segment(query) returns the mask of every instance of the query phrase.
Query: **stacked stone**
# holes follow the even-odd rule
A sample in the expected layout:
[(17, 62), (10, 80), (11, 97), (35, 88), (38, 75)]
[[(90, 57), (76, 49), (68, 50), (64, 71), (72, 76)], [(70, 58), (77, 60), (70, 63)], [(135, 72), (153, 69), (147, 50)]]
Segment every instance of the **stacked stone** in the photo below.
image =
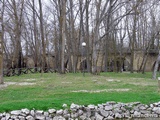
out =
[(103, 120), (121, 119), (126, 118), (128, 119), (133, 118), (156, 118), (160, 117), (160, 102), (151, 104), (149, 105), (141, 104), (140, 102), (126, 103), (117, 103), (113, 101), (105, 103), (101, 104), (96, 105), (98, 106), (92, 105), (85, 106), (83, 105), (79, 105), (72, 103), (69, 109), (66, 104), (63, 105), (63, 109), (58, 110), (52, 109), (47, 110), (49, 111), (37, 110), (29, 110), (27, 109), (15, 110), (8, 113), (4, 112), (5, 113), (0, 113), (0, 120), (45, 120), (77, 120)]

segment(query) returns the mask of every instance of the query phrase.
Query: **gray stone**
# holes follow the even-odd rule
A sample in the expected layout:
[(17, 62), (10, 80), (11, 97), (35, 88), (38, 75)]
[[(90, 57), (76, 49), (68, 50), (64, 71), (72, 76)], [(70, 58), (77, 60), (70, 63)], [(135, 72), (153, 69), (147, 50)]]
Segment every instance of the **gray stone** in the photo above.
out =
[(141, 113), (137, 111), (135, 111), (133, 115), (133, 117), (141, 117)]
[(115, 113), (115, 118), (121, 119), (122, 117), (122, 115), (118, 113)]
[[(127, 110), (125, 107), (121, 107), (121, 109), (123, 113), (127, 111)], [(119, 113), (121, 113), (120, 111)]]
[(96, 105), (99, 107), (97, 108), (101, 108), (105, 107), (101, 104)]
[(83, 111), (82, 110), (78, 110), (78, 112), (77, 112), (80, 117), (83, 113)]
[(87, 117), (85, 115), (81, 115), (80, 117), (79, 115), (80, 120), (86, 120)]
[(12, 116), (8, 113), (7, 112), (5, 116), (6, 120), (7, 120)]
[(64, 109), (66, 110), (63, 110), (63, 115), (64, 115), (69, 113), (68, 109)]
[(6, 118), (4, 117), (2, 117), (1, 120), (6, 120)]
[(150, 107), (153, 108), (155, 106), (152, 104), (150, 104)]
[(109, 113), (109, 112), (102, 109), (100, 109), (100, 114), (105, 117), (108, 117)]
[(69, 114), (64, 114), (63, 117), (67, 119), (71, 117), (71, 115)]
[(108, 111), (112, 110), (113, 108), (113, 106), (111, 105), (107, 106), (105, 106), (105, 110)]
[(19, 110), (16, 110), (9, 112), (13, 115), (20, 115), (21, 113), (21, 111)]
[(67, 104), (63, 104), (62, 107), (65, 108), (67, 107)]
[(57, 110), (56, 113), (58, 115), (62, 115), (63, 114), (63, 110), (61, 109), (59, 110)]
[(130, 112), (128, 111), (124, 113), (123, 112), (123, 116), (126, 118), (130, 118)]
[(21, 120), (25, 120), (25, 118), (26, 117), (22, 116), (17, 117)]
[(96, 112), (95, 115), (96, 120), (103, 120), (104, 117), (99, 114)]
[(71, 113), (71, 118), (75, 118), (74, 119), (78, 117), (78, 113)]
[(142, 106), (139, 107), (140, 110), (146, 110), (147, 108), (146, 107), (142, 105)]
[(151, 114), (151, 111), (145, 110), (144, 110), (139, 111), (143, 114)]
[(46, 117), (45, 120), (52, 120), (52, 118), (50, 117)]
[(55, 120), (65, 120), (65, 118), (61, 116), (56, 116), (52, 119)]
[(95, 109), (95, 105), (88, 105), (88, 108), (92, 110)]
[(116, 108), (112, 111), (115, 113), (122, 113), (122, 110), (120, 108)]
[(134, 112), (134, 110), (131, 110), (130, 113), (133, 114)]
[(28, 120), (36, 120), (30, 115), (25, 118)]
[(160, 114), (160, 107), (155, 107), (151, 110), (154, 112), (158, 114)]
[(79, 109), (80, 106), (76, 104), (72, 103), (70, 107), (70, 109)]
[(27, 115), (31, 112), (29, 110), (25, 108), (26, 109), (22, 109), (21, 112)]
[(36, 114), (43, 114), (44, 111), (42, 110), (38, 110), (37, 109)]
[(108, 120), (113, 120), (115, 118), (113, 116), (109, 116), (105, 119)]
[(47, 117), (49, 116), (49, 113), (48, 112), (44, 112), (44, 116)]
[(18, 118), (18, 115), (11, 115), (11, 119), (15, 119), (14, 120)]
[(120, 104), (116, 104), (112, 106), (114, 107), (112, 108), (119, 108), (123, 106)]
[(32, 116), (35, 116), (35, 111), (33, 110), (31, 110), (30, 113)]
[(56, 110), (54, 109), (50, 109), (47, 111), (51, 114), (56, 112)]
[(45, 116), (43, 115), (39, 115), (41, 114), (35, 116), (35, 118), (39, 120), (45, 120)]

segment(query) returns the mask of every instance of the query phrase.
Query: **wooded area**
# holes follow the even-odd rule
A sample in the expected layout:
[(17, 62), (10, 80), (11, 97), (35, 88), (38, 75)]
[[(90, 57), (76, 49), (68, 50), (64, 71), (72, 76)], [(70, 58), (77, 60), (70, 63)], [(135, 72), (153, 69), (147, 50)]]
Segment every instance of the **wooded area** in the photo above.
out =
[[(0, 5), (1, 11), (0, 15), (1, 21), (1, 47), (0, 58), (4, 57), (4, 64), (2, 64), (2, 60), (0, 60), (0, 68), (2, 65), (6, 68), (21, 68), (28, 67), (25, 61), (29, 57), (33, 59), (36, 72), (37, 67), (42, 67), (44, 72), (46, 68), (52, 67), (48, 63), (47, 55), (54, 57), (54, 69), (60, 73), (65, 73), (66, 67), (71, 72), (77, 72), (78, 58), (80, 56), (85, 57), (85, 64), (82, 58), (81, 64), (86, 67), (86, 71), (95, 74), (98, 70), (100, 66), (102, 71), (110, 71), (109, 65), (111, 64), (111, 60), (110, 55), (114, 56), (113, 63), (113, 71), (121, 71), (122, 65), (122, 57), (116, 57), (119, 56), (125, 56), (126, 52), (130, 52), (131, 56), (130, 71), (133, 72), (134, 51), (139, 50), (143, 51), (143, 60), (138, 71), (143, 72), (145, 71), (146, 63), (150, 50), (159, 51), (160, 27), (160, 0), (1, 0)], [(101, 65), (98, 65), (98, 59), (100, 53), (103, 55)], [(86, 43), (85, 47), (82, 46), (82, 42)], [(119, 63), (116, 62), (118, 58)]]

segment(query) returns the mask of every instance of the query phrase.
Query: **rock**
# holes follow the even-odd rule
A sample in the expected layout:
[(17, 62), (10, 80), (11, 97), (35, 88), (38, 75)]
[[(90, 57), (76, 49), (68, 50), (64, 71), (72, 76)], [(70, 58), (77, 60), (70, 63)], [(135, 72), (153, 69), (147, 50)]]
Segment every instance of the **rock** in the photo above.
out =
[(42, 110), (38, 110), (37, 109), (36, 114), (43, 114), (44, 111)]
[(2, 117), (1, 120), (6, 120), (6, 118), (4, 117)]
[(97, 108), (103, 108), (104, 106), (100, 104), (96, 105), (99, 107)]
[(50, 117), (46, 117), (45, 120), (52, 120), (52, 118)]
[(56, 112), (56, 110), (54, 109), (50, 109), (47, 111), (51, 114)]
[(155, 107), (151, 110), (154, 112), (158, 114), (160, 114), (160, 107)]
[(32, 116), (35, 116), (35, 111), (33, 110), (31, 110), (30, 113)]
[(105, 119), (108, 120), (113, 120), (115, 118), (113, 116), (109, 116)]
[(117, 104), (113, 105), (113, 108), (121, 108), (123, 106), (120, 104)]
[(105, 117), (108, 117), (109, 113), (109, 112), (102, 109), (100, 109), (100, 114)]
[(73, 119), (78, 118), (78, 113), (71, 113), (71, 118), (75, 118)]
[(66, 119), (67, 119), (71, 117), (71, 115), (70, 114), (66, 114), (62, 116)]
[(15, 110), (10, 112), (12, 116), (13, 115), (20, 115), (21, 113), (21, 111), (19, 110)]
[(67, 104), (63, 104), (62, 107), (65, 108), (67, 107)]
[(64, 109), (66, 110), (63, 110), (63, 115), (64, 115), (69, 113), (68, 109)]
[(62, 115), (63, 114), (63, 110), (61, 109), (59, 110), (57, 110), (56, 113), (58, 115)]
[(80, 120), (86, 120), (87, 117), (85, 115), (81, 115), (80, 117), (79, 115)]
[(146, 110), (147, 108), (146, 107), (142, 105), (142, 106), (139, 107), (140, 110)]
[(99, 114), (96, 112), (95, 115), (96, 120), (103, 120), (104, 117)]
[(139, 111), (139, 107), (137, 106), (136, 106), (132, 109), (135, 111)]
[(49, 116), (49, 113), (48, 112), (44, 112), (44, 116), (47, 117)]
[(137, 111), (135, 111), (133, 115), (133, 117), (141, 117), (141, 113)]
[(122, 110), (120, 108), (116, 108), (112, 111), (115, 113), (122, 113)]
[(112, 110), (113, 108), (113, 106), (109, 105), (110, 106), (105, 106), (105, 110), (108, 111)]
[(12, 116), (8, 113), (7, 112), (5, 116), (6, 120), (7, 120)]
[(45, 120), (45, 116), (43, 115), (37, 115), (34, 117), (38, 120)]
[(115, 118), (121, 119), (122, 117), (122, 115), (118, 113), (115, 113)]
[(65, 120), (65, 118), (61, 116), (56, 116), (52, 119), (55, 120)]
[(80, 116), (84, 113), (83, 112), (82, 110), (78, 110), (77, 114), (78, 112), (78, 116)]
[(145, 110), (144, 110), (139, 111), (143, 114), (151, 114), (151, 111)]
[(70, 107), (70, 109), (79, 109), (80, 106), (76, 104), (72, 103)]
[(95, 105), (88, 105), (88, 108), (92, 110), (95, 109)]
[(123, 113), (123, 117), (128, 118), (130, 118), (130, 112), (129, 111), (125, 111), (127, 112)]
[(11, 115), (11, 119), (15, 119), (13, 120), (18, 119), (18, 115)]
[(29, 110), (25, 108), (26, 109), (22, 109), (21, 112), (27, 115), (31, 112)]
[(152, 104), (150, 104), (150, 107), (153, 108), (155, 106)]
[(21, 120), (25, 120), (25, 118), (26, 117), (22, 116), (17, 117)]
[(30, 115), (25, 118), (28, 120), (36, 120)]

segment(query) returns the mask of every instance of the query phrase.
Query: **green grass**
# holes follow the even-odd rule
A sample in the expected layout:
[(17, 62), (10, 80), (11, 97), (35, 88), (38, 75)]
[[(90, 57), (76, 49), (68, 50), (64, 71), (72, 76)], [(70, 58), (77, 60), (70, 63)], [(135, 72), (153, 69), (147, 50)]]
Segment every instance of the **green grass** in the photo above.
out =
[[(38, 74), (32, 74), (10, 77), (5, 77), (4, 80), (6, 83), (11, 82), (16, 82), (17, 84), (12, 85), (2, 88), (0, 86), (0, 112), (13, 110), (25, 108), (31, 109), (35, 108), (36, 109), (41, 109), (46, 110), (52, 108), (60, 109), (63, 103), (69, 104), (74, 103), (83, 105), (104, 103), (108, 101), (125, 102), (133, 102), (138, 101), (142, 103), (149, 104), (149, 103), (158, 102), (160, 99), (160, 94), (158, 91), (157, 80), (151, 80), (151, 73), (142, 74), (138, 73), (131, 74), (129, 73), (102, 73), (98, 76), (96, 76), (86, 73), (84, 78), (82, 73), (78, 73), (74, 74), (70, 73), (62, 75), (54, 73), (46, 73), (42, 75), (37, 73)], [(36, 83), (33, 85), (18, 85), (18, 83)], [(79, 92), (77, 91), (85, 90), (89, 92)], [(129, 91), (122, 91), (126, 89)], [(77, 92), (72, 92), (76, 90)]]

